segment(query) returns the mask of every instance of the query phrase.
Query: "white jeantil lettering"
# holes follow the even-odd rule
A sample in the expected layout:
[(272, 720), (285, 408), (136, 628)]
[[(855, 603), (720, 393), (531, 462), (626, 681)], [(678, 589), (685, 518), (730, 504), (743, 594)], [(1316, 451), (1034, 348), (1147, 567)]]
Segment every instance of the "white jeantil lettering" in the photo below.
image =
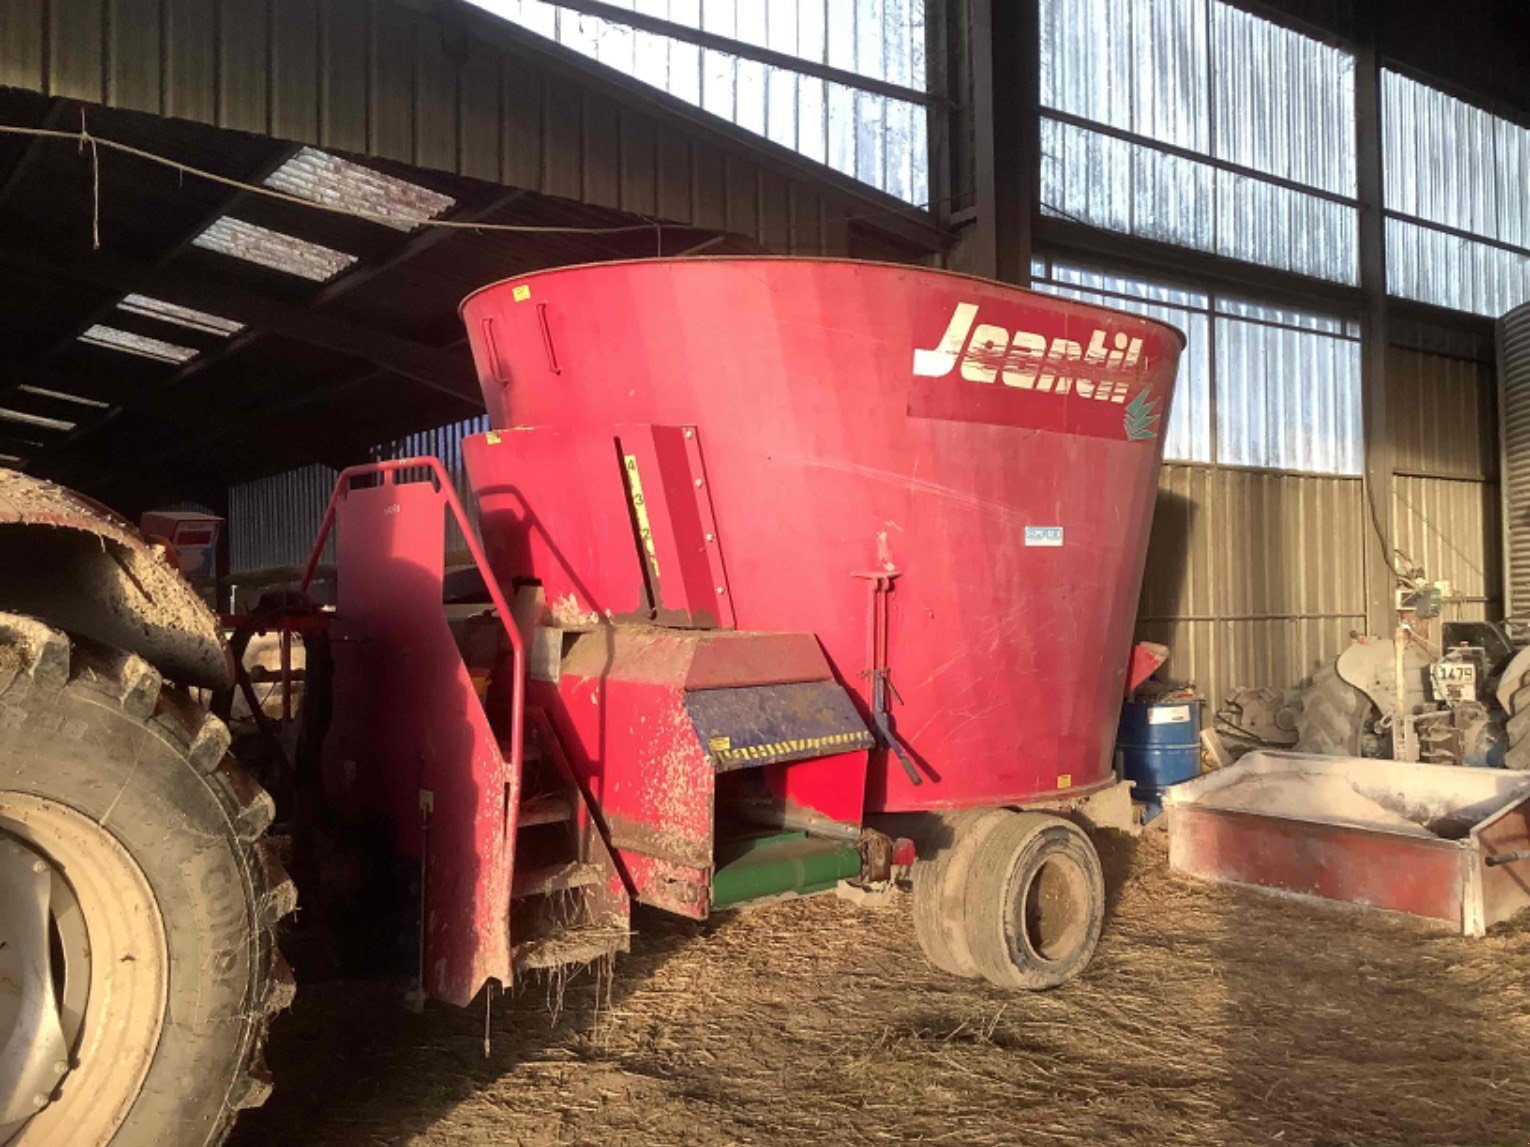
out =
[(1105, 329), (1094, 329), (1086, 344), (1062, 337), (1049, 340), (1039, 333), (1021, 330), (1013, 332), (997, 324), (976, 324), (978, 304), (958, 303), (941, 338), (934, 348), (914, 350), (913, 372), (917, 377), (940, 378), (950, 374), (960, 361), (960, 376), (968, 381), (989, 385), (999, 380), (1009, 387), (1063, 395), (1073, 392), (1084, 398), (1123, 404), (1127, 400), (1130, 379), (1089, 377), (1069, 369), (1069, 364), (1080, 363), (1095, 373), (1131, 372), (1141, 358), (1142, 340), (1117, 331), (1112, 337)]
[(957, 305), (946, 330), (936, 348), (929, 350), (916, 350), (914, 357), (914, 372), (916, 376), (939, 378), (944, 376), (952, 370), (972, 327), (978, 308), (976, 304), (962, 303)]

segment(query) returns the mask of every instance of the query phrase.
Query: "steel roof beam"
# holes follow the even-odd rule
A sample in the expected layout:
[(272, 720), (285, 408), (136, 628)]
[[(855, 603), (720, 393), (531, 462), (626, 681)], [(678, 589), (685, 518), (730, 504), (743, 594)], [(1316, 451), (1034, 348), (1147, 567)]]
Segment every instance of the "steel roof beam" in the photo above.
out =
[[(244, 323), (250, 336), (268, 332), (375, 363), (434, 390), (474, 402), (480, 394), (467, 359), (459, 353), (446, 352), (307, 307), (281, 302), (232, 285), (227, 279), (187, 267), (161, 271), (99, 252), (87, 264), (52, 265), (0, 248), (0, 265), (25, 277), (83, 281), (123, 295), (133, 290), (170, 302), (207, 311)], [(201, 356), (180, 368), (174, 382), (197, 371)], [(6, 371), (12, 385), (23, 380)], [(36, 367), (24, 370), (29, 379), (36, 373)], [(98, 316), (107, 318), (113, 307)]]

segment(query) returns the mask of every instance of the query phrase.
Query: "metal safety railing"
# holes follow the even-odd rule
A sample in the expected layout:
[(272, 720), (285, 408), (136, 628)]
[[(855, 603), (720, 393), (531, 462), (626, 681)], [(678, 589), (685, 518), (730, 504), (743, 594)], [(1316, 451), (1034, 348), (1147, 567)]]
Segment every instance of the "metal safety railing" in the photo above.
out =
[(422, 470), (430, 473), (437, 492), (449, 507), (509, 639), (512, 651), (512, 688), (510, 742), (512, 775), (518, 778), (522, 772), (525, 711), (526, 654), (524, 641), (508, 605), (493, 575), (475, 531), (461, 503), (450, 475), (440, 461), (433, 457), (415, 457), (376, 462), (348, 467), (339, 474), (327, 506), (301, 582), (301, 590), (306, 593), (316, 571), (327, 540), (334, 527), (339, 506), (349, 495), (358, 478), (376, 477), (383, 485), (396, 485), (400, 471)]

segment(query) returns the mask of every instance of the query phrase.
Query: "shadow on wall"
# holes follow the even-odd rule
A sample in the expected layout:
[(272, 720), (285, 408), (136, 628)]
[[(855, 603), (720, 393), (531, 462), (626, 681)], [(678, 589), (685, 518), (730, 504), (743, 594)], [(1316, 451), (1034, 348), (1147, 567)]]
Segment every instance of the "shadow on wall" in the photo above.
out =
[(1193, 661), (1189, 655), (1180, 655), (1178, 625), (1170, 619), (1190, 612), (1188, 605), (1192, 531), (1200, 507), (1190, 498), (1173, 491), (1160, 489), (1157, 496), (1138, 609), (1139, 620), (1135, 629), (1137, 639), (1162, 643), (1170, 647), (1171, 657), (1164, 669), (1168, 676), (1190, 677)]

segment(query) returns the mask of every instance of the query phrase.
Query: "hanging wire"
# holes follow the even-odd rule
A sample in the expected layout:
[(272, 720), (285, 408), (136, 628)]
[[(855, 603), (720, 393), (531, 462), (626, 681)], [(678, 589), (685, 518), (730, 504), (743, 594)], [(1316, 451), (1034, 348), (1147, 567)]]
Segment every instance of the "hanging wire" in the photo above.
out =
[[(99, 149), (112, 151), (235, 190), (294, 206), (389, 225), (397, 225), (396, 217), (358, 207), (311, 200), (275, 188), (218, 174), (143, 148), (91, 133), (81, 108), (81, 127), (76, 131), (0, 124), (0, 135), (74, 142), (82, 155), (88, 147), (92, 157), (95, 212), (94, 243), (99, 250), (100, 179)], [(579, 226), (497, 223), (443, 219), (420, 219), (415, 226), (481, 233), (593, 235), (611, 235), (653, 231), (659, 235), (661, 252), (663, 230), (698, 231), (692, 224), (670, 223), (644, 216), (641, 223), (606, 226)], [(845, 223), (901, 216), (908, 219), (962, 197), (956, 194), (941, 200), (879, 209), (836, 217), (830, 222)]]

